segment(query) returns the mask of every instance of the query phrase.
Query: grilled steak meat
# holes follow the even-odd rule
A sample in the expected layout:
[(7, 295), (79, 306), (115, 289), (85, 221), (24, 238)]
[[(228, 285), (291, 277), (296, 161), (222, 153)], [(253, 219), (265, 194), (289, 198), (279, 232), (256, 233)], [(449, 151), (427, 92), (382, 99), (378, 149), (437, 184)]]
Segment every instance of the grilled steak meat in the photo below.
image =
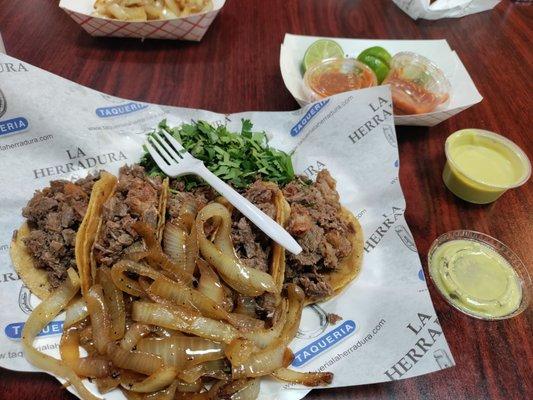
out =
[(94, 246), (94, 256), (98, 265), (112, 266), (116, 262), (126, 253), (142, 249), (142, 243), (138, 240), (139, 236), (133, 228), (133, 224), (138, 221), (144, 222), (156, 229), (159, 217), (158, 211), (162, 182), (160, 178), (151, 178), (146, 175), (144, 168), (138, 165), (123, 166), (119, 172), (119, 180), (114, 194), (105, 202), (103, 207), (101, 231)]
[[(272, 244), (271, 239), (267, 236), (239, 212), (235, 209), (232, 216), (233, 225), (232, 228), (232, 239), (237, 256), (249, 267), (259, 269), (264, 272), (271, 273), (270, 269), (272, 248)], [(277, 187), (271, 184), (267, 184), (260, 180), (256, 180), (243, 194), (246, 198), (273, 219), (276, 219), (276, 208), (275, 199)], [(255, 313), (257, 317), (263, 320), (270, 320), (274, 315), (276, 308), (275, 297), (267, 293), (255, 298), (249, 299), (255, 306)]]
[(50, 181), (50, 187), (37, 191), (21, 213), (26, 219), (31, 232), (24, 242), (28, 251), (33, 257), (36, 268), (46, 269), (50, 285), (54, 288), (58, 286), (65, 280), (67, 268), (76, 267), (74, 250), (77, 231), (86, 213), (93, 185), (99, 178), (99, 173), (73, 182), (62, 180)]
[(320, 299), (332, 294), (332, 289), (323, 275), (335, 270), (339, 267), (340, 263), (352, 250), (352, 246), (349, 237), (354, 234), (354, 227), (341, 218), (341, 207), (336, 189), (336, 183), (327, 170), (322, 170), (318, 175), (314, 183), (305, 178), (300, 178), (289, 183), (283, 189), (284, 196), (291, 206), (291, 213), (287, 226), (288, 231), (295, 237), (303, 249), (302, 253), (295, 255), (287, 253), (286, 262), (286, 276), (285, 281), (298, 284), (304, 291), (307, 297), (311, 299)]
[[(248, 266), (262, 271), (269, 272), (270, 266), (271, 240), (237, 210), (234, 210), (232, 217), (233, 224), (232, 229), (232, 238), (237, 256)], [(276, 207), (275, 202), (276, 188), (259, 180), (251, 185), (243, 194), (251, 202), (273, 219), (276, 217)]]

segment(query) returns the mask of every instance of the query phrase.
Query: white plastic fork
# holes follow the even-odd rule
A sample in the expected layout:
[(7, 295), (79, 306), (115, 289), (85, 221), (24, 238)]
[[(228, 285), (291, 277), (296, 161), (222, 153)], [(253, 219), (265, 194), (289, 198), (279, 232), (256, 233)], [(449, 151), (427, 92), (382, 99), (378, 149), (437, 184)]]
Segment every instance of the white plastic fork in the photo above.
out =
[(270, 238), (290, 252), (294, 254), (298, 254), (303, 250), (297, 242), (285, 229), (227, 184), (207, 169), (201, 160), (195, 158), (183, 148), (181, 144), (167, 132), (162, 131), (164, 137), (157, 132), (150, 134), (145, 144), (150, 154), (157, 164), (166, 175), (170, 177), (175, 177), (192, 174), (200, 176), (220, 194), (223, 196), (245, 216)]

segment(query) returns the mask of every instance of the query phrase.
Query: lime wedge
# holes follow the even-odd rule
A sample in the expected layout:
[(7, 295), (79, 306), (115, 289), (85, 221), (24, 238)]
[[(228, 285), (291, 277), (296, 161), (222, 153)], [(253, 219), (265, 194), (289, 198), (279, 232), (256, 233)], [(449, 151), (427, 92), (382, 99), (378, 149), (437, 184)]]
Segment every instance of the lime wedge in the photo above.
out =
[(366, 49), (358, 55), (358, 61), (362, 61), (359, 57), (370, 56), (372, 56), (381, 60), (388, 67), (390, 67), (390, 64), (392, 57), (390, 53), (382, 47), (378, 46), (374, 46)]
[(336, 42), (332, 40), (326, 39), (320, 39), (311, 44), (306, 51), (302, 64), (304, 72), (308, 69), (313, 65), (320, 62), (325, 59), (332, 58), (344, 58), (344, 52), (341, 46)]
[(375, 74), (377, 78), (379, 84), (381, 84), (388, 74), (390, 69), (382, 60), (378, 58), (371, 55), (364, 55), (362, 54), (358, 56), (358, 60), (367, 65)]

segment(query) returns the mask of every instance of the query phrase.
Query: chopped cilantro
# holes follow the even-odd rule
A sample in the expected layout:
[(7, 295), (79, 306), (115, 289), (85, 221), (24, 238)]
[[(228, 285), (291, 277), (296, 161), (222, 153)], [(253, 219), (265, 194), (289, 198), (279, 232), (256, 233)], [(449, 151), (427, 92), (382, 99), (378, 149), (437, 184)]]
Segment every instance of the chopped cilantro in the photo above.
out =
[[(282, 151), (269, 147), (265, 132), (252, 132), (253, 124), (248, 120), (243, 119), (240, 133), (230, 132), (225, 125), (214, 126), (205, 121), (198, 121), (172, 128), (167, 125), (166, 120), (160, 121), (156, 131), (165, 131), (170, 134), (181, 143), (184, 148), (196, 158), (204, 162), (207, 168), (220, 178), (237, 188), (245, 188), (259, 178), (277, 183), (281, 186), (293, 180), (295, 176), (290, 155)], [(165, 176), (145, 148), (140, 162), (150, 176)], [(187, 176), (182, 178), (186, 183), (186, 188), (190, 189), (203, 184), (198, 177)]]

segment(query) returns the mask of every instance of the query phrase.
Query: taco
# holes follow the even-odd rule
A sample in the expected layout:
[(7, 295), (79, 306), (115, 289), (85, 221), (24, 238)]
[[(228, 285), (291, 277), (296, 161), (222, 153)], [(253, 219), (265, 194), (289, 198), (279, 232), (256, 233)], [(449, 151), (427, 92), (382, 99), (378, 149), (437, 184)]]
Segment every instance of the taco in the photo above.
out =
[(45, 298), (66, 279), (69, 267), (78, 269), (82, 263), (88, 262), (89, 246), (97, 232), (91, 217), (101, 206), (109, 192), (105, 189), (115, 177), (105, 172), (101, 174), (91, 175), (74, 182), (63, 180), (52, 181), (49, 187), (37, 191), (21, 213), (28, 220), (14, 233), (10, 251), (14, 268), (26, 286), (41, 299)]
[(137, 222), (142, 222), (155, 231), (159, 229), (163, 222), (161, 218), (161, 212), (165, 198), (164, 194), (167, 181), (158, 177), (152, 178), (147, 175), (143, 167), (135, 165), (121, 167), (119, 171), (118, 182), (113, 188), (111, 194), (103, 204), (96, 234), (90, 257), (90, 274), (88, 270), (81, 278), (83, 287), (89, 288), (94, 280), (99, 266), (110, 267), (130, 253), (141, 251), (146, 248), (142, 238), (133, 226)]
[(336, 188), (336, 182), (327, 170), (323, 170), (318, 173), (315, 183), (305, 178), (299, 178), (286, 185), (283, 189), (283, 194), (290, 207), (290, 215), (286, 221), (286, 229), (292, 234), (304, 250), (298, 255), (287, 253), (285, 267), (285, 283), (294, 282), (303, 289), (308, 304), (324, 301), (338, 294), (358, 275), (361, 266), (363, 251), (363, 239), (361, 227), (357, 220), (350, 211), (341, 206)]

